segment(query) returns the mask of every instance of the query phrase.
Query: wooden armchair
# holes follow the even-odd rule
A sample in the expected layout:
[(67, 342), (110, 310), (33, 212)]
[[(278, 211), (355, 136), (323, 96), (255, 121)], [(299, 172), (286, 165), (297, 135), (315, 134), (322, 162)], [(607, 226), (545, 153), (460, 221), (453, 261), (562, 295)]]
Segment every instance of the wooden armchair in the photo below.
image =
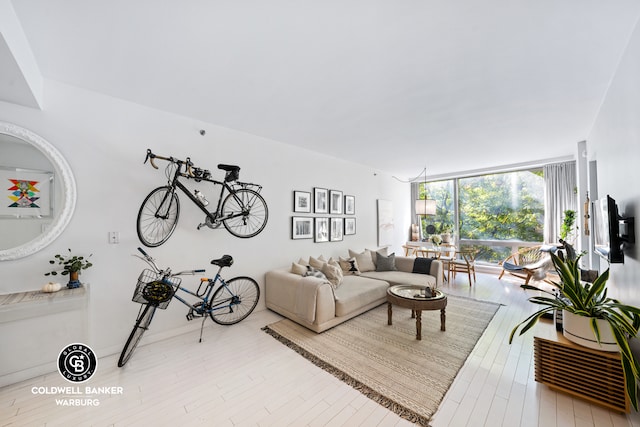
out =
[(552, 262), (548, 251), (541, 250), (544, 246), (535, 246), (521, 249), (504, 260), (501, 264), (503, 269), (499, 277), (500, 280), (506, 272), (521, 279), (525, 280), (525, 284), (528, 284), (532, 277), (541, 280), (546, 277), (546, 273), (552, 266)]

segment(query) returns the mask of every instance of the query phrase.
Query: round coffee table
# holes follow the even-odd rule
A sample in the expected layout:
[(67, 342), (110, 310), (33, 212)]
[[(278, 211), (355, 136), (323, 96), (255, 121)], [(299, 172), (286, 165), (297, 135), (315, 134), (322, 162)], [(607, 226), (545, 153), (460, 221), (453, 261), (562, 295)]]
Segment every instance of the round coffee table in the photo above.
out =
[(388, 325), (392, 325), (392, 305), (397, 305), (401, 307), (412, 309), (412, 319), (415, 314), (416, 322), (416, 339), (421, 341), (421, 331), (422, 327), (421, 314), (422, 310), (441, 310), (441, 330), (445, 331), (446, 316), (445, 311), (447, 304), (447, 297), (439, 290), (435, 290), (435, 296), (431, 297), (424, 296), (425, 287), (413, 285), (398, 285), (389, 287), (387, 291), (388, 313)]

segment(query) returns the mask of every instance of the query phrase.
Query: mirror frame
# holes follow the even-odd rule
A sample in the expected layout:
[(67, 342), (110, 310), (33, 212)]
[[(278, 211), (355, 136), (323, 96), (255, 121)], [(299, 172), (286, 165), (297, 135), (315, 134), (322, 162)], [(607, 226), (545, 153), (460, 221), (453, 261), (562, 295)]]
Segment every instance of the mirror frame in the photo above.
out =
[(71, 168), (61, 153), (46, 140), (33, 132), (19, 126), (5, 122), (0, 122), (0, 134), (10, 135), (26, 142), (37, 148), (52, 164), (55, 170), (56, 185), (61, 185), (62, 201), (55, 207), (60, 211), (55, 213), (54, 218), (48, 229), (37, 237), (26, 243), (16, 247), (0, 251), (0, 261), (19, 259), (35, 253), (41, 250), (59, 237), (69, 223), (75, 209), (77, 195), (75, 180)]

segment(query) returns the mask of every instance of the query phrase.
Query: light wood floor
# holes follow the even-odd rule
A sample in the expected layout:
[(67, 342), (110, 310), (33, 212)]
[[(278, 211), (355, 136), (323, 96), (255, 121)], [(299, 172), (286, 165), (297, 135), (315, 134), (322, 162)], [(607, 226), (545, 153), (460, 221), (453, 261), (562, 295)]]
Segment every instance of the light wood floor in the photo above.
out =
[[(126, 368), (116, 368), (117, 355), (100, 358), (97, 372), (88, 385), (92, 387), (123, 387), (122, 395), (98, 395), (99, 407), (57, 407), (55, 396), (33, 394), (32, 387), (70, 386), (57, 372), (0, 389), (0, 426), (183, 426), (405, 426), (412, 425), (310, 363), (260, 330), (262, 326), (280, 318), (268, 310), (253, 314), (242, 323), (229, 327), (207, 324), (203, 343), (197, 343), (198, 331), (139, 347)], [(640, 426), (640, 416), (618, 414), (553, 391), (533, 380), (531, 335), (520, 337), (512, 346), (507, 343), (509, 332), (534, 306), (526, 300), (527, 294), (519, 288), (517, 278), (498, 281), (495, 276), (480, 274), (476, 286), (470, 288), (464, 275), (459, 275), (455, 282), (444, 286), (445, 292), (504, 303), (457, 377), (433, 419), (433, 427), (454, 426), (486, 427), (505, 426), (577, 426)]]

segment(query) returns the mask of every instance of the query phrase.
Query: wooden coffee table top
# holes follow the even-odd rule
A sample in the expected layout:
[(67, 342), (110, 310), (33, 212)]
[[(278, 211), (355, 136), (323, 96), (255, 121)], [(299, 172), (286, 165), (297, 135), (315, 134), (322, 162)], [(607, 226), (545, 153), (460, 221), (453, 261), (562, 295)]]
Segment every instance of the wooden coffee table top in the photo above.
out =
[(412, 310), (412, 317), (416, 317), (416, 340), (422, 340), (422, 325), (421, 312), (424, 310), (440, 310), (441, 330), (445, 332), (447, 297), (440, 291), (435, 289), (435, 296), (431, 297), (424, 296), (425, 287), (413, 285), (398, 285), (388, 288), (387, 293), (388, 315), (388, 325), (392, 325), (392, 305), (408, 308)]
[(392, 304), (415, 310), (439, 310), (445, 308), (447, 304), (447, 298), (445, 294), (438, 290), (435, 291), (436, 293), (435, 297), (424, 297), (425, 286), (407, 285), (396, 285), (388, 288), (387, 293), (387, 301)]

